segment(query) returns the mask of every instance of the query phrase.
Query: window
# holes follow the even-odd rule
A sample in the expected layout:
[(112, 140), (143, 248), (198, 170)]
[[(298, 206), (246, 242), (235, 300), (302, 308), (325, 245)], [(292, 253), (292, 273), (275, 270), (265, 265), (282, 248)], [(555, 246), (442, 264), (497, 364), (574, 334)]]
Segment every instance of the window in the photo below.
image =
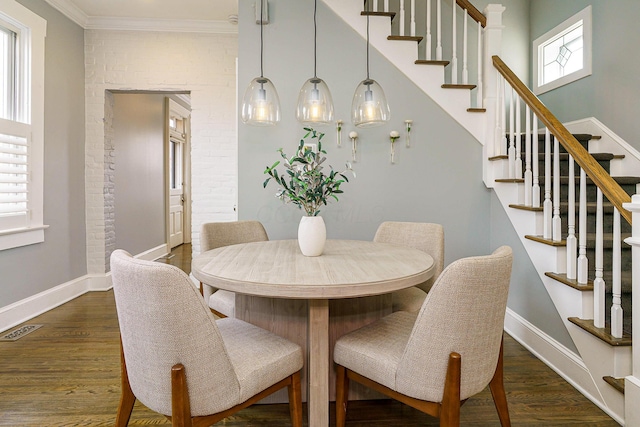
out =
[(0, 4), (0, 250), (27, 245), (44, 241), (43, 204), (43, 136), (44, 114), (44, 41), (46, 30), (46, 21), (13, 0), (3, 0)]
[(591, 74), (591, 5), (535, 40), (533, 44), (534, 84), (534, 94), (540, 94), (587, 76)]

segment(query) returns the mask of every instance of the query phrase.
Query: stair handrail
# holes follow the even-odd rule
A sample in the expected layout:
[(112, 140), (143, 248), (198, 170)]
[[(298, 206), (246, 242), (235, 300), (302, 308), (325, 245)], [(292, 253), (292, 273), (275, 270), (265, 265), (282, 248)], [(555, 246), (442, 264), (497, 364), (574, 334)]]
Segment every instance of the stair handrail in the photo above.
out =
[(480, 23), (483, 28), (486, 27), (486, 22), (487, 20), (485, 15), (480, 11), (468, 0), (456, 0), (456, 2), (460, 8), (468, 10), (469, 16), (477, 22)]
[(621, 187), (588, 152), (566, 128), (514, 73), (502, 60), (498, 55), (492, 56), (493, 65), (518, 94), (521, 98), (547, 127), (552, 134), (585, 172), (586, 174), (602, 192), (607, 199), (616, 207), (624, 219), (631, 225), (632, 221), (631, 212), (624, 208), (623, 204), (631, 202), (631, 198)]

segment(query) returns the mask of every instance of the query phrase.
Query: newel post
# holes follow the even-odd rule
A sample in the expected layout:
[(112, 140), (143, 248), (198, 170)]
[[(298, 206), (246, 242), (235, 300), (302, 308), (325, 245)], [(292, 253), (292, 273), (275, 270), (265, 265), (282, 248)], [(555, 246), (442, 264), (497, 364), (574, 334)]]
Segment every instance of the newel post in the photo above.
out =
[(486, 18), (486, 24), (484, 31), (483, 56), (482, 73), (484, 77), (483, 90), (483, 94), (484, 98), (480, 106), (486, 109), (485, 118), (485, 139), (483, 143), (484, 158), (483, 167), (484, 182), (487, 187), (493, 187), (493, 183), (494, 179), (493, 172), (489, 166), (488, 158), (501, 153), (495, 153), (496, 142), (501, 136), (496, 124), (500, 123), (498, 116), (500, 109), (498, 106), (498, 73), (493, 65), (492, 56), (501, 54), (502, 48), (502, 33), (503, 29), (502, 20), (502, 14), (506, 8), (499, 4), (489, 4), (483, 11)]
[[(630, 426), (640, 425), (640, 394), (640, 330), (636, 327), (632, 327), (632, 340), (634, 343), (632, 351), (632, 375), (625, 378), (625, 425)], [(640, 307), (640, 194), (632, 195), (632, 201), (623, 205), (625, 209), (629, 210), (632, 214), (632, 237), (625, 239), (625, 242), (632, 246), (632, 306)], [(632, 314), (632, 326), (640, 325), (640, 310), (634, 310)], [(634, 289), (639, 286), (639, 290)]]

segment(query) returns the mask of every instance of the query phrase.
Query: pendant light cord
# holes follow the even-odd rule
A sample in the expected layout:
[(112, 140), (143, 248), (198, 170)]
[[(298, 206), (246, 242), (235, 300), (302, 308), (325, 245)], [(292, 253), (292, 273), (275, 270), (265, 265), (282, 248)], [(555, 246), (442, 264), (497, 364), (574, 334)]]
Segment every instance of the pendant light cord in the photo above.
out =
[(369, 71), (369, 1), (366, 1), (366, 13), (367, 21), (366, 32), (367, 38), (366, 57), (366, 70), (367, 80), (370, 80)]
[(317, 78), (317, 0), (314, 0), (314, 54), (314, 78)]
[(261, 78), (265, 77), (264, 76), (263, 69), (263, 22), (264, 16), (263, 12), (264, 0), (261, 0), (260, 9), (260, 66)]

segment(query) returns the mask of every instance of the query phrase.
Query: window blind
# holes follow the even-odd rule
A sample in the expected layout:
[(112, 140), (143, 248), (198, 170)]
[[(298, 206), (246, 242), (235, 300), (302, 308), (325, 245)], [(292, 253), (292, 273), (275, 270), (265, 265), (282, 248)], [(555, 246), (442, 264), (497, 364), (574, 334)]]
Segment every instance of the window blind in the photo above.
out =
[(29, 169), (29, 142), (27, 136), (11, 135), (0, 133), (0, 230), (4, 230), (28, 227), (29, 223), (28, 211)]

